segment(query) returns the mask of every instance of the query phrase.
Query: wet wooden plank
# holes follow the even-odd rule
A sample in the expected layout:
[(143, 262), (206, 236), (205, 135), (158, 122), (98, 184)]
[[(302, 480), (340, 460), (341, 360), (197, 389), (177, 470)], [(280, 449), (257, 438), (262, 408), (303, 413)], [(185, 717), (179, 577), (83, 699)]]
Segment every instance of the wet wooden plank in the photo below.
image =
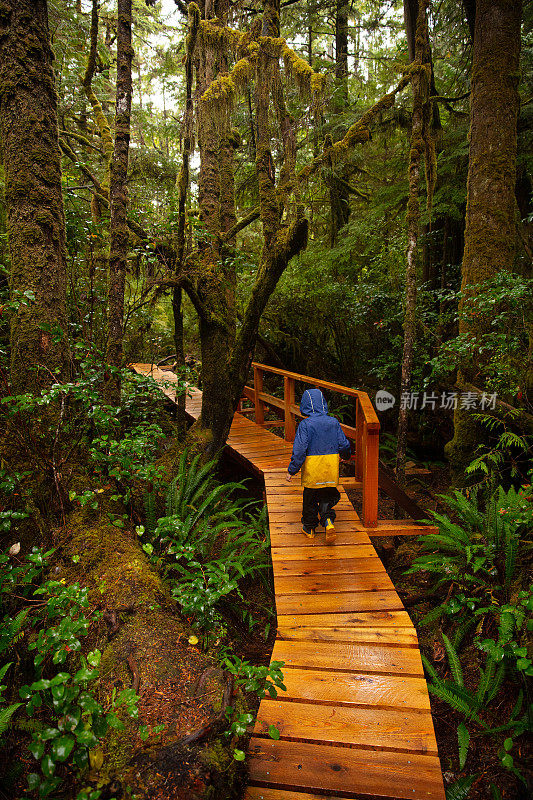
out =
[(368, 611), (362, 612), (319, 614), (292, 614), (284, 615), (278, 614), (278, 623), (280, 627), (309, 625), (311, 627), (373, 627), (400, 627), (412, 629), (412, 623), (406, 611)]
[(384, 570), (374, 573), (356, 573), (297, 576), (275, 575), (275, 589), (277, 595), (283, 595), (301, 593), (312, 594), (326, 592), (349, 592), (372, 591), (384, 589), (393, 590), (394, 586), (386, 571)]
[(340, 642), (370, 644), (385, 644), (390, 647), (409, 647), (418, 648), (418, 640), (415, 629), (390, 627), (353, 627), (345, 626), (315, 627), (311, 625), (295, 626), (278, 624), (277, 639), (285, 641), (309, 641), (313, 643), (322, 642)]
[[(323, 527), (319, 526), (316, 530), (314, 539), (309, 539), (301, 532), (301, 524), (295, 526), (291, 529), (286, 526), (275, 526), (273, 523), (270, 528), (270, 532), (271, 544), (275, 547), (312, 547), (325, 545), (325, 531)], [(353, 531), (350, 525), (347, 524), (341, 527), (336, 527), (337, 537), (335, 541), (335, 546), (342, 545), (370, 544), (367, 534), (363, 532)]]
[(290, 575), (351, 574), (355, 571), (362, 572), (379, 572), (384, 569), (376, 553), (367, 550), (365, 555), (361, 558), (331, 559), (305, 559), (305, 558), (281, 560), (276, 560), (275, 575)]
[(266, 698), (261, 704), (261, 712), (254, 730), (254, 735), (268, 735), (268, 725), (274, 725), (279, 731), (282, 739), (298, 739), (330, 744), (368, 745), (374, 748), (383, 748), (423, 753), (437, 754), (437, 749), (430, 712), (403, 711), (362, 707), (349, 708), (341, 706), (318, 705), (311, 703), (283, 703)]
[(346, 670), (405, 675), (423, 676), (423, 667), (419, 652), (411, 648), (389, 647), (385, 645), (338, 642), (333, 649), (328, 642), (312, 641), (284, 641), (276, 640), (272, 655), (272, 660), (285, 662), (286, 667), (305, 667), (311, 664), (318, 669)]
[(293, 614), (304, 613), (310, 615), (316, 614), (349, 612), (403, 610), (403, 605), (395, 591), (375, 591), (319, 593), (315, 594), (296, 594), (276, 595), (276, 606), (278, 614)]
[(284, 561), (307, 560), (311, 561), (322, 560), (328, 560), (332, 561), (353, 558), (360, 558), (374, 555), (375, 551), (372, 545), (368, 544), (342, 545), (326, 545), (318, 544), (311, 548), (305, 545), (301, 545), (289, 548), (272, 546), (272, 561)]
[(384, 797), (411, 798), (429, 800), (444, 800), (444, 792), (439, 760), (436, 756), (357, 748), (316, 745), (303, 742), (275, 741), (252, 737), (250, 744), (249, 774), (251, 783), (322, 792), (342, 792), (347, 786), (350, 792)]
[(339, 705), (376, 706), (392, 708), (405, 708), (423, 710), (430, 710), (430, 705), (426, 683), (423, 677), (400, 676), (366, 672), (344, 672), (332, 670), (293, 668), (282, 667), (286, 691), (279, 693), (278, 701), (302, 700)]
[(338, 796), (334, 796), (330, 794), (324, 795), (310, 794), (306, 792), (302, 792), (285, 789), (280, 790), (259, 786), (248, 786), (245, 791), (244, 800), (347, 800), (362, 800), (360, 795), (355, 795), (350, 793), (344, 794), (342, 798)]

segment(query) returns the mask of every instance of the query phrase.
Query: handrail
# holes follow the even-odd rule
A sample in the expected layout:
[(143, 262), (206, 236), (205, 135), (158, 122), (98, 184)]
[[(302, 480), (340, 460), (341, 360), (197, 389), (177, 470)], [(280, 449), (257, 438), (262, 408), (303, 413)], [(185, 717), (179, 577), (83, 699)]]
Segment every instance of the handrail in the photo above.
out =
[[(380, 423), (374, 408), (366, 392), (262, 364), (253, 361), (254, 379), (254, 387), (245, 386), (243, 396), (254, 403), (255, 423), (265, 427), (264, 411), (265, 406), (275, 409), (284, 420), (284, 439), (289, 442), (294, 440), (296, 427), (296, 418), (303, 418), (295, 399), (295, 386), (296, 380), (319, 388), (323, 388), (355, 398), (356, 404), (356, 428), (340, 423), (347, 437), (355, 441), (355, 478), (363, 483), (363, 522), (366, 527), (377, 527), (379, 439)], [(263, 377), (265, 372), (284, 377), (284, 398), (280, 399), (263, 391)]]

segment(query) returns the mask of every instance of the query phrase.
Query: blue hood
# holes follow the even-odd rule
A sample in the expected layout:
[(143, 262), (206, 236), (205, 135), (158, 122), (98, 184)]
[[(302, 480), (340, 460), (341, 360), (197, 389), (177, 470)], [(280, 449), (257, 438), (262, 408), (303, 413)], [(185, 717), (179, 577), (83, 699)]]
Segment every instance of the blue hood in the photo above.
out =
[(313, 389), (305, 390), (302, 396), (300, 404), (300, 411), (304, 416), (308, 417), (312, 414), (327, 414), (328, 410), (328, 405), (324, 396), (320, 390), (314, 387)]

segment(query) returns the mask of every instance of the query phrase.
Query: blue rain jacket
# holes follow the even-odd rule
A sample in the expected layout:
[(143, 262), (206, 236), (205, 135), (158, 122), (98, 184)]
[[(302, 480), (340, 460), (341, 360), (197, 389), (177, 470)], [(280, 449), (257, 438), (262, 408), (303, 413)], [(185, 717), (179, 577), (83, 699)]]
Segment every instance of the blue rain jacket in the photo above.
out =
[(314, 388), (304, 391), (300, 404), (300, 411), (306, 418), (299, 423), (294, 441), (291, 461), (287, 471), (293, 476), (302, 468), (302, 485), (307, 488), (322, 488), (339, 485), (339, 456), (349, 459), (351, 451), (350, 443), (343, 432), (337, 419), (328, 415), (328, 407), (326, 399), (319, 389)]

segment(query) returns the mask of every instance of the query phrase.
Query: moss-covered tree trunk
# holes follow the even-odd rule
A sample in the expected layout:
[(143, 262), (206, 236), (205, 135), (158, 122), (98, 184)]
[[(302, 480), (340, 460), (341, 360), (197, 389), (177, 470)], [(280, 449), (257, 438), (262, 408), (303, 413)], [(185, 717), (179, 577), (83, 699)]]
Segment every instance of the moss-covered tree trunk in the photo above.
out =
[(416, 26), (415, 55), (412, 71), (413, 107), (409, 167), (409, 195), (407, 207), (407, 248), (406, 253), (404, 337), (400, 387), (400, 402), (397, 437), (396, 474), (399, 481), (403, 483), (407, 435), (408, 413), (408, 404), (405, 400), (411, 388), (414, 349), (416, 337), (416, 316), (418, 256), (418, 246), (420, 219), (420, 208), (419, 193), (421, 160), (425, 158), (428, 193), (428, 205), (431, 201), (431, 193), (434, 182), (434, 150), (432, 144), (430, 127), (431, 113), (431, 102), (429, 98), (431, 71), (431, 57), (426, 13), (429, 0), (419, 0)]
[[(458, 375), (458, 384), (468, 383), (484, 389), (484, 359), (479, 351), (477, 341), (484, 332), (483, 323), (472, 313), (471, 300), (479, 293), (481, 284), (513, 264), (516, 237), (515, 198), (517, 135), (519, 65), (522, 0), (479, 0), (476, 4), (470, 120), (470, 142), (465, 240), (463, 256), (459, 332), (470, 337), (470, 355), (461, 365)], [(474, 421), (469, 410), (457, 407), (454, 417), (454, 437), (445, 448), (454, 479), (459, 484), (464, 478), (464, 469), (472, 459), (476, 446), (483, 441), (484, 432)]]
[(60, 153), (58, 141), (57, 106), (48, 27), (46, 0), (0, 0), (0, 133), (6, 184), (7, 226), (11, 266), (10, 285), (12, 300), (21, 302), (11, 324), (11, 373), (14, 393), (37, 389), (69, 374), (70, 360), (67, 336), (65, 223), (61, 187)]
[(127, 177), (130, 135), (132, 87), (132, 0), (118, 0), (117, 29), (117, 72), (114, 152), (111, 164), (110, 185), (110, 243), (108, 297), (108, 321), (106, 363), (113, 368), (113, 373), (106, 383), (105, 391), (108, 401), (118, 404), (120, 400), (120, 369), (122, 360), (123, 342), (124, 293), (129, 237), (127, 221)]

